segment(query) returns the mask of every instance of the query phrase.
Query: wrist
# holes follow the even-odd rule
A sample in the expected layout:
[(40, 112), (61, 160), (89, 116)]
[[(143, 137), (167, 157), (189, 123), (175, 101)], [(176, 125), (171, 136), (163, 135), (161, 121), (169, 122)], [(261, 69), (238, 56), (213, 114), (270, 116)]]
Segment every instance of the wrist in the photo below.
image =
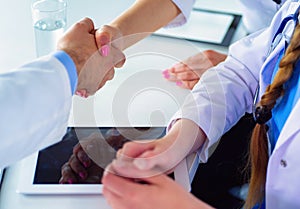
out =
[[(108, 26), (112, 28), (113, 28), (114, 34), (114, 40), (119, 40), (115, 42), (119, 45), (116, 47), (122, 51), (133, 45), (139, 41), (152, 34), (152, 33), (141, 30), (130, 29), (129, 25), (132, 25), (132, 23), (128, 23), (124, 20), (125, 21), (117, 21), (109, 24)], [(116, 44), (113, 45), (116, 46)]]
[(80, 59), (76, 52), (72, 50), (64, 49), (60, 49), (63, 51), (67, 54), (69, 55), (69, 56), (72, 60), (76, 67), (76, 72), (78, 76), (80, 71), (80, 70), (82, 67), (82, 65), (79, 59)]
[(191, 120), (183, 118), (176, 120), (176, 122), (174, 123), (169, 131), (168, 135), (175, 140), (179, 140), (179, 146), (181, 146), (181, 149), (185, 149), (187, 155), (192, 153), (199, 149), (204, 143), (206, 139), (206, 135), (205, 134), (202, 130), (196, 123)]
[(70, 83), (71, 89), (72, 94), (74, 94), (77, 86), (77, 82), (78, 78), (77, 73), (76, 66), (74, 62), (70, 56), (66, 53), (63, 51), (58, 51), (54, 53), (53, 52), (53, 56), (61, 62), (64, 66), (68, 74)]

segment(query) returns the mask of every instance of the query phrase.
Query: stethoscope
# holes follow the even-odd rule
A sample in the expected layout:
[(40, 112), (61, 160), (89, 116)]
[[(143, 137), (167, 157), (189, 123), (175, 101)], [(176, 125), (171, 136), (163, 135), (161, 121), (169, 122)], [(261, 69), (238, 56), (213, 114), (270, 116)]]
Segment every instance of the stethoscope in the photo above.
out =
[[(261, 106), (257, 106), (259, 90), (259, 86), (258, 86), (255, 93), (253, 107), (253, 116), (256, 123), (261, 124), (265, 124), (272, 116), (272, 112), (265, 107)], [(286, 25), (290, 20), (294, 20), (296, 24), (298, 23), (298, 19), (299, 13), (297, 12), (295, 14), (285, 17), (281, 23), (273, 39), (269, 53), (273, 50), (284, 36), (282, 34), (284, 29)], [(299, 10), (299, 8), (298, 7), (297, 11)], [(276, 1), (280, 1), (282, 0), (278, 0)], [(277, 0), (272, 0), (275, 1)]]

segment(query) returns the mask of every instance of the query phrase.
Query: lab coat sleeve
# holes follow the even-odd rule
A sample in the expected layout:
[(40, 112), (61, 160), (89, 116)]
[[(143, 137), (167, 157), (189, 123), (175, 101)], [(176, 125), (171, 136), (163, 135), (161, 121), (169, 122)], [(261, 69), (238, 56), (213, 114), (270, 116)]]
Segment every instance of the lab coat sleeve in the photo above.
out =
[(71, 104), (72, 92), (76, 88), (77, 77), (75, 65), (69, 56), (63, 52), (59, 52), (52, 55), (46, 56), (6, 73), (0, 75), (0, 98), (1, 104), (0, 113), (1, 117), (0, 122), (0, 169), (36, 151), (59, 141), (66, 132), (67, 125)]
[(218, 141), (221, 136), (227, 131), (247, 112), (252, 112), (254, 96), (258, 85), (260, 70), (269, 51), (273, 35), (277, 29), (274, 27), (253, 34), (237, 42), (230, 47), (227, 59), (222, 63), (206, 72), (187, 98), (182, 107), (171, 120), (168, 127), (169, 130), (177, 119), (183, 118), (188, 119), (196, 123), (205, 132), (207, 139), (203, 146), (199, 149), (198, 154), (201, 162), (206, 162), (209, 156), (209, 148)]
[(172, 0), (175, 5), (180, 9), (181, 13), (174, 19), (168, 24), (164, 27), (168, 28), (171, 27), (176, 27), (182, 25), (186, 23), (190, 15), (192, 9), (195, 2), (195, 0)]

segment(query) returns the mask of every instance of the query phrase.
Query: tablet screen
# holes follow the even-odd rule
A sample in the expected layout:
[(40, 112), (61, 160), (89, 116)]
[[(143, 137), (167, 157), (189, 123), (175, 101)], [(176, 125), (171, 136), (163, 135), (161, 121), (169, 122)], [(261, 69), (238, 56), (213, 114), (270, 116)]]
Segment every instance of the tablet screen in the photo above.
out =
[(90, 128), (85, 127), (75, 128), (73, 127), (68, 129), (67, 133), (60, 142), (43, 150), (38, 153), (37, 161), (33, 180), (33, 184), (37, 185), (40, 184), (58, 184), (62, 176), (61, 173), (63, 165), (68, 162), (73, 152), (73, 148), (80, 142), (84, 150), (88, 153), (89, 157), (93, 160), (93, 164), (88, 172), (98, 175), (84, 180), (79, 179), (77, 183), (82, 184), (101, 184), (101, 180), (102, 174), (105, 168), (114, 158), (117, 150), (126, 142), (130, 140), (135, 140), (154, 139), (159, 138), (165, 135), (165, 127), (134, 127), (136, 128), (128, 127), (106, 127), (96, 128), (98, 127)]
[(154, 34), (164, 36), (183, 39), (193, 41), (195, 41), (212, 44), (224, 46), (229, 46), (230, 44), (236, 29), (241, 19), (241, 15), (229, 13), (214, 11), (205, 10), (194, 8), (187, 23), (179, 27), (169, 28), (163, 28), (155, 32)]

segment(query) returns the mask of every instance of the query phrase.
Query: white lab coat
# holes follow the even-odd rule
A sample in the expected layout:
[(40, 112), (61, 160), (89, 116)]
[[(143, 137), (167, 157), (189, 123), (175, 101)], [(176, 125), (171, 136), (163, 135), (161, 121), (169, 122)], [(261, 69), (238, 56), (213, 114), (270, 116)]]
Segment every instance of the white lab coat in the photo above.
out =
[(180, 9), (181, 13), (166, 26), (169, 27), (174, 27), (179, 26), (187, 22), (188, 19), (190, 15), (192, 9), (195, 2), (195, 0), (172, 0), (175, 5)]
[[(265, 90), (266, 86), (270, 84), (278, 52), (284, 45), (284, 38), (277, 44), (271, 46), (272, 40), (276, 33), (283, 18), (290, 14), (294, 14), (297, 10), (300, 4), (297, 0), (292, 0), (286, 2), (275, 16), (270, 26), (266, 30), (255, 33), (239, 41), (231, 46), (229, 50), (229, 56), (224, 62), (208, 71), (203, 75), (198, 83), (194, 88), (192, 92), (192, 97), (188, 98), (185, 104), (182, 108), (174, 117), (172, 121), (182, 118), (186, 118), (191, 120), (198, 124), (201, 129), (206, 133), (208, 139), (199, 152), (200, 159), (205, 162), (208, 157), (208, 149), (247, 112), (252, 112), (253, 103), (256, 90), (259, 84), (259, 99)], [(300, 102), (298, 101), (287, 120), (283, 128), (269, 162), (267, 173), (266, 192), (266, 207), (269, 209), (292, 209), (300, 208), (300, 200), (299, 196), (300, 192), (300, 159), (299, 155), (300, 151), (300, 128), (299, 124), (300, 106)], [(294, 21), (289, 21), (284, 31), (284, 37), (288, 42), (294, 29), (295, 24)]]
[(273, 17), (280, 7), (285, 1), (286, 0), (282, 0), (282, 1), (281, 5), (276, 4), (273, 0), (240, 0), (242, 7), (242, 12), (243, 16), (242, 20), (247, 32), (252, 33), (259, 30), (269, 26), (270, 23)]
[(59, 60), (52, 56), (47, 56), (25, 65), (8, 73), (0, 74), (0, 128), (0, 169), (34, 152), (51, 144), (58, 142), (62, 137), (66, 131), (67, 124), (71, 105), (71, 99), (72, 95), (69, 78), (68, 74), (64, 66)]
[[(280, 6), (287, 0), (282, 0), (281, 5), (277, 5), (273, 0), (240, 0), (242, 7), (242, 12), (243, 16), (242, 20), (247, 32), (252, 33), (268, 26), (276, 12), (280, 9)], [(181, 11), (181, 13), (178, 17), (168, 24), (168, 26), (178, 26), (184, 24), (187, 20), (194, 4), (195, 0), (173, 0), (173, 1)]]

